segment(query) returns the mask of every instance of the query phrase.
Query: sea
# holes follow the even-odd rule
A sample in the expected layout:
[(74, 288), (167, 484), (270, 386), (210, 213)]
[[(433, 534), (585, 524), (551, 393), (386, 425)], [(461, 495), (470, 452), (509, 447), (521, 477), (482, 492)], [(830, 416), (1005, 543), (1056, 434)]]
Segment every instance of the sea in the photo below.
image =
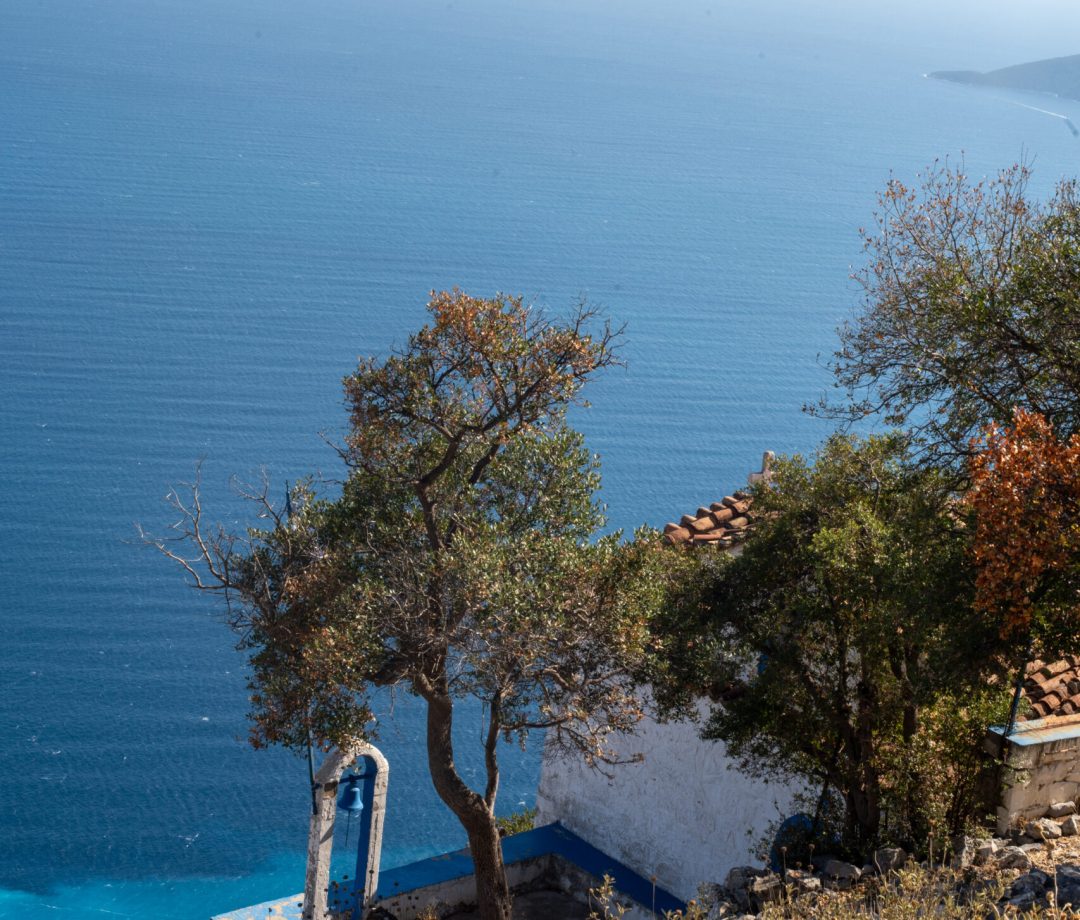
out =
[[(575, 420), (602, 458), (610, 527), (658, 526), (741, 486), (766, 451), (809, 452), (831, 429), (800, 410), (828, 389), (834, 330), (859, 304), (860, 227), (872, 223), (876, 195), (891, 174), (906, 181), (943, 156), (982, 176), (1024, 157), (1033, 163), (1035, 195), (1076, 172), (1080, 147), (1061, 116), (1080, 122), (1080, 102), (944, 84), (924, 77), (935, 69), (986, 69), (1079, 51), (1080, 10), (1065, 2), (806, 2), (758, 0), (0, 0), (0, 917), (27, 920), (121, 917), (191, 920), (301, 890), (309, 792), (302, 758), (247, 746), (245, 661), (214, 602), (190, 589), (177, 568), (139, 543), (136, 526), (162, 534), (175, 519), (163, 497), (200, 468), (208, 516), (235, 527), (247, 519), (234, 485), (266, 476), (275, 495), (302, 475), (341, 476), (333, 444), (345, 427), (341, 380), (361, 355), (384, 354), (423, 322), (428, 291), (456, 286), (475, 294), (520, 293), (558, 313), (584, 297), (626, 326), (625, 366), (595, 383)], [(434, 795), (424, 769), (420, 709), (407, 694), (379, 697), (380, 745), (392, 764), (383, 865), (396, 865), (463, 845), (462, 831)], [(510, 813), (533, 803), (539, 770), (539, 738), (525, 750), (506, 747), (500, 811)], [(476, 781), (480, 712), (464, 706), (457, 723), (461, 768)]]

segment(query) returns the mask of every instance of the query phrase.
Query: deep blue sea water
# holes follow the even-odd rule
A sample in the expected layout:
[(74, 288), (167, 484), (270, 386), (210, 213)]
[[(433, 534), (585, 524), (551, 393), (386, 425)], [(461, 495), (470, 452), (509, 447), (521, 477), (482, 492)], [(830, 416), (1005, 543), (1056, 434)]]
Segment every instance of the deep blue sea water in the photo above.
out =
[[(308, 794), (301, 760), (245, 747), (243, 661), (215, 610), (184, 587), (178, 573), (134, 542), (133, 521), (161, 530), (170, 519), (161, 497), (202, 458), (210, 505), (227, 521), (242, 513), (227, 480), (266, 468), (275, 483), (337, 465), (318, 433), (341, 431), (340, 380), (360, 354), (383, 351), (421, 322), (427, 290), (458, 285), (474, 293), (521, 292), (558, 309), (585, 295), (628, 323), (628, 369), (599, 382), (578, 421), (603, 459), (612, 525), (660, 524), (741, 484), (764, 450), (808, 450), (827, 430), (798, 410), (828, 382), (818, 359), (856, 300), (847, 272), (860, 259), (858, 233), (890, 168), (904, 178), (936, 156), (964, 152), (971, 172), (992, 171), (1026, 153), (1035, 157), (1037, 191), (1076, 169), (1080, 144), (1059, 120), (1022, 103), (1080, 118), (1080, 104), (977, 91), (922, 79), (926, 70), (992, 67), (1075, 51), (1080, 17), (1066, 4), (896, 3), (885, 14), (864, 4), (674, 0), (659, 2), (428, 0), (5, 0), (0, 8), (0, 918), (196, 917), (300, 890)], [(463, 842), (423, 773), (416, 706), (386, 699), (382, 746), (393, 764), (384, 862), (398, 864)], [(536, 751), (505, 755), (504, 811), (532, 801), (538, 769)], [(463, 746), (480, 730), (467, 712), (459, 725)]]

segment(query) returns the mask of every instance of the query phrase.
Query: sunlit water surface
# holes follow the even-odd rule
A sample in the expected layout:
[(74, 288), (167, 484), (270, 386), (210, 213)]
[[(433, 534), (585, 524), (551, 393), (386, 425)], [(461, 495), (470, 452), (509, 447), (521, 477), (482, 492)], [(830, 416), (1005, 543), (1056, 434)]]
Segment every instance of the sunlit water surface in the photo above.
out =
[[(834, 327), (856, 303), (848, 269), (860, 259), (858, 232), (890, 167), (906, 178), (936, 155), (960, 152), (976, 173), (1034, 154), (1039, 191), (1075, 168), (1078, 144), (1061, 121), (1015, 104), (1033, 100), (926, 81), (926, 70), (994, 66), (1079, 50), (1064, 44), (1080, 24), (1066, 6), (992, 15), (979, 3), (944, 12), (899, 6), (885, 18), (861, 5), (676, 3), (286, 2), (279, 0), (25, 0), (0, 12), (0, 394), (0, 917), (198, 917), (300, 889), (308, 791), (303, 761), (246, 747), (244, 665), (216, 611), (184, 587), (177, 572), (132, 542), (134, 520), (159, 529), (170, 521), (161, 496), (202, 458), (209, 505), (227, 519), (240, 513), (227, 479), (265, 466), (275, 484), (337, 463), (318, 433), (335, 437), (343, 421), (339, 383), (358, 355), (383, 350), (421, 322), (426, 291), (458, 285), (474, 293), (522, 292), (560, 310), (584, 295), (628, 324), (627, 369), (599, 382), (578, 421), (603, 459), (612, 526), (659, 525), (740, 485), (765, 449), (808, 450), (827, 430), (799, 412), (828, 382), (818, 356), (832, 349)], [(419, 710), (411, 699), (384, 700), (383, 746), (393, 766), (384, 863), (392, 865), (463, 843), (461, 832), (433, 795), (422, 765)], [(502, 810), (533, 801), (538, 752), (506, 749)], [(468, 709), (458, 723), (461, 745), (475, 749), (481, 714)], [(1080, 103), (1041, 100), (1038, 105), (1080, 119)]]

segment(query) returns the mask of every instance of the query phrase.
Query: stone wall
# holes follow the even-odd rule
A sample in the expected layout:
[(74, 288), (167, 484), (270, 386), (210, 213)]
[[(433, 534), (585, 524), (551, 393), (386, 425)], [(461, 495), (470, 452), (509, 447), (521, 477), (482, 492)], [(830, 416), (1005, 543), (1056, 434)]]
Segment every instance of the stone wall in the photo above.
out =
[(1016, 734), (1011, 736), (1006, 761), (1007, 765), (1001, 805), (998, 810), (998, 833), (1005, 833), (1009, 828), (1043, 816), (1051, 804), (1076, 800), (1080, 793), (1080, 721), (1046, 720), (1021, 724)]
[(579, 758), (561, 757), (545, 751), (537, 801), (539, 825), (556, 821), (619, 861), (684, 900), (695, 897), (700, 883), (722, 881), (730, 868), (750, 862), (749, 849), (771, 821), (791, 814), (792, 790), (754, 780), (734, 770), (722, 743), (700, 740), (698, 725), (683, 723), (661, 724), (646, 718), (634, 735), (619, 740), (621, 757), (643, 754), (643, 762), (603, 768), (604, 773), (587, 767)]

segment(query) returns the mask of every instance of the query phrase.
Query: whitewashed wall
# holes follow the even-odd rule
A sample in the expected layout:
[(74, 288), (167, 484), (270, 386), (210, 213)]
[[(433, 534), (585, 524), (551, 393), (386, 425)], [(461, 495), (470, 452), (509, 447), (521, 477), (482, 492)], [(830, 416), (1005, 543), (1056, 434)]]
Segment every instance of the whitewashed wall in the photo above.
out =
[(620, 740), (621, 755), (643, 754), (644, 762), (603, 768), (610, 777), (589, 768), (578, 758), (556, 757), (545, 751), (537, 799), (538, 825), (558, 821), (593, 845), (648, 878), (655, 876), (657, 884), (684, 900), (694, 897), (701, 882), (722, 882), (731, 866), (753, 864), (749, 849), (773, 819), (791, 814), (792, 790), (752, 779), (733, 769), (722, 744), (699, 739), (699, 726), (686, 723), (661, 724), (646, 718), (635, 735)]

